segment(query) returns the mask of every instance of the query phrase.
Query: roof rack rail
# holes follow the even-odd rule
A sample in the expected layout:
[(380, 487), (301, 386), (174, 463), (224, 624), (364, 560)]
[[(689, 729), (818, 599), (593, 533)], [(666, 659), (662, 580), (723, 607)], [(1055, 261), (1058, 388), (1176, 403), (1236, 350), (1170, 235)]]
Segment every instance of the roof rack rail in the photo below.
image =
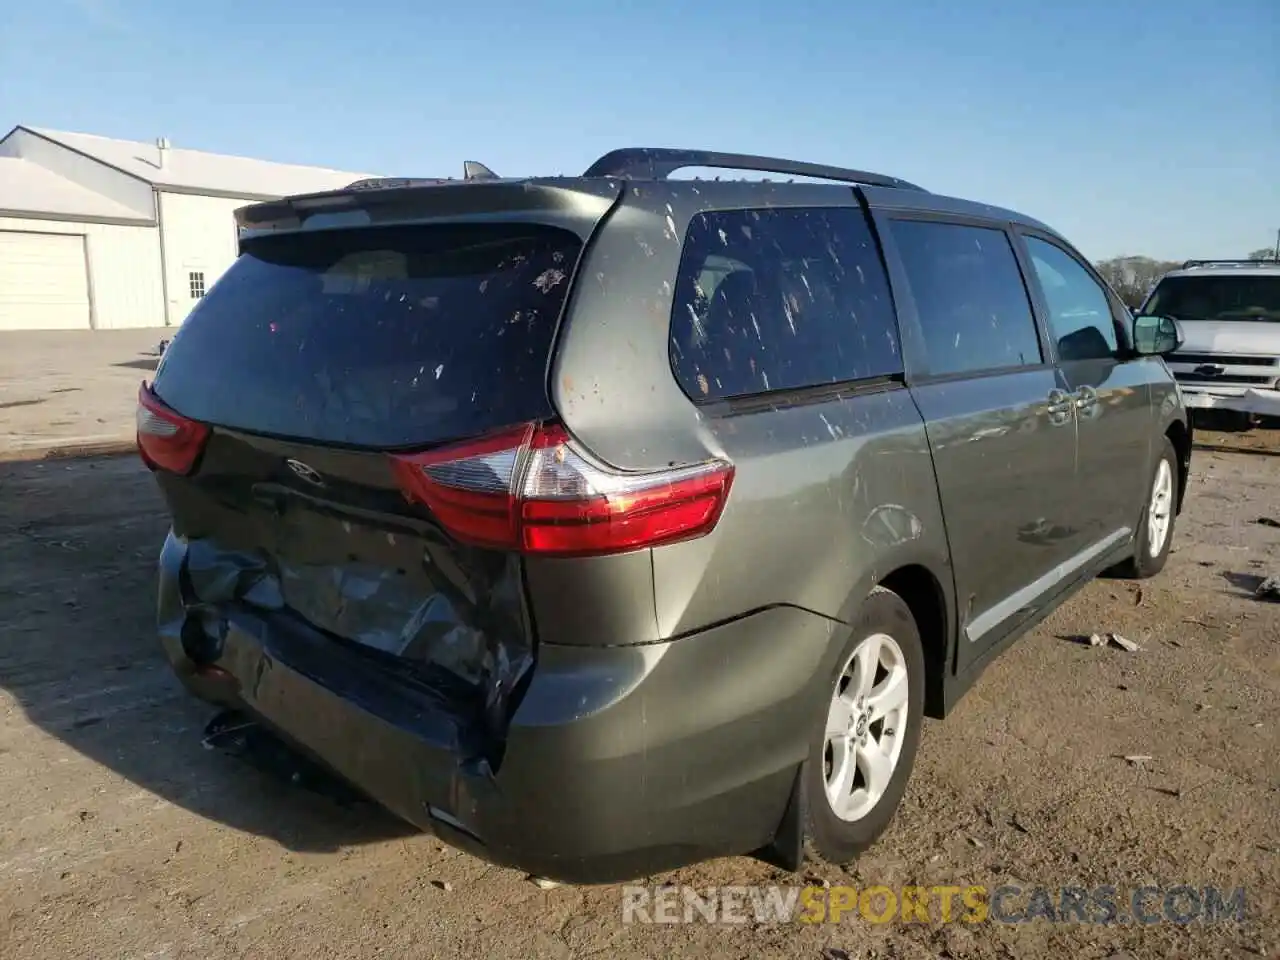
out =
[(1183, 263), (1181, 269), (1187, 269), (1196, 267), (1225, 265), (1238, 266), (1253, 266), (1278, 263), (1277, 259), (1257, 259), (1233, 258), (1231, 259), (1202, 259), (1188, 260)]
[(925, 192), (923, 188), (898, 178), (870, 172), (785, 159), (752, 155), (688, 149), (664, 148), (622, 148), (606, 154), (594, 162), (584, 173), (585, 177), (613, 177), (647, 179), (666, 179), (677, 170), (693, 167), (745, 170), (806, 177), (873, 186), (892, 187)]

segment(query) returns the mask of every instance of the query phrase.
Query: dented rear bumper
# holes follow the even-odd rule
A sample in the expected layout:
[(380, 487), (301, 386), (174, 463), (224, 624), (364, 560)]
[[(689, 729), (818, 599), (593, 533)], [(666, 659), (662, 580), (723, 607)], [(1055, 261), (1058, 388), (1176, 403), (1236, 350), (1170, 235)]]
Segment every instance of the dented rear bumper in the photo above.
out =
[(483, 859), (570, 883), (617, 882), (717, 856), (752, 852), (768, 843), (777, 830), (815, 723), (835, 624), (792, 608), (773, 608), (674, 642), (619, 647), (564, 646), (543, 640), (499, 752), (493, 750), (457, 699), (305, 626), (238, 606), (226, 613), (218, 649), (195, 649), (181, 634), (189, 618), (180, 584), (187, 546), (170, 534), (160, 562), (159, 620), (161, 641), (178, 676), (197, 697), (244, 710), (402, 818)]

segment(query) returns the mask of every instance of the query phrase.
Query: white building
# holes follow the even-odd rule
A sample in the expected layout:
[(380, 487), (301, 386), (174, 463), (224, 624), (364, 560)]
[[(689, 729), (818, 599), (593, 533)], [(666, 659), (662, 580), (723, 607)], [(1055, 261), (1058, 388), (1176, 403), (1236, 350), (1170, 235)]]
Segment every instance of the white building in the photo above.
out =
[(238, 255), (233, 210), (248, 203), (340, 187), (368, 175), (171, 148), (163, 138), (152, 144), (18, 126), (0, 140), (0, 329), (101, 329), (177, 325)]

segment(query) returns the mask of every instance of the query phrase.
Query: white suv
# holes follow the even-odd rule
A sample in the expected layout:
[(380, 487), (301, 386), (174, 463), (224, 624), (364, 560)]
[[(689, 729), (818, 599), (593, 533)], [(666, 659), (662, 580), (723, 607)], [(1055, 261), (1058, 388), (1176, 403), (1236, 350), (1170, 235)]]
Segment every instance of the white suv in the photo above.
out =
[(1138, 314), (1172, 316), (1180, 322), (1185, 339), (1183, 345), (1166, 359), (1183, 393), (1186, 407), (1231, 411), (1251, 418), (1258, 415), (1280, 417), (1280, 261), (1188, 261), (1182, 268), (1166, 274), (1154, 288)]

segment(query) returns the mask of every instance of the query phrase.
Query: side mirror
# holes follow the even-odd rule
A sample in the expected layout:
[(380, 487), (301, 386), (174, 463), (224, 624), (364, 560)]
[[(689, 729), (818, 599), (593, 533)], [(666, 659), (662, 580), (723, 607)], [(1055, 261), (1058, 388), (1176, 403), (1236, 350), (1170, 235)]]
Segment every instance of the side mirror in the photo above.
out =
[(1133, 332), (1135, 352), (1141, 356), (1165, 356), (1179, 349), (1184, 344), (1184, 337), (1180, 326), (1176, 320), (1167, 316), (1137, 315), (1134, 319)]

